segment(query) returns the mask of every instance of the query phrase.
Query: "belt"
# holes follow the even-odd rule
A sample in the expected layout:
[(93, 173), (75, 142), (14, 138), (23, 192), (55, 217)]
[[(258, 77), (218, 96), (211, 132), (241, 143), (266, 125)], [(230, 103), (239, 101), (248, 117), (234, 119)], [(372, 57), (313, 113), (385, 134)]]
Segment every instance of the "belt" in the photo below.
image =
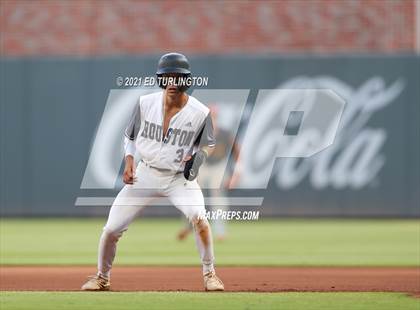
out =
[(161, 168), (153, 166), (147, 163), (142, 160), (140, 161), (147, 167), (151, 168), (160, 172), (168, 173), (179, 174), (184, 172), (182, 171), (177, 171), (165, 168)]

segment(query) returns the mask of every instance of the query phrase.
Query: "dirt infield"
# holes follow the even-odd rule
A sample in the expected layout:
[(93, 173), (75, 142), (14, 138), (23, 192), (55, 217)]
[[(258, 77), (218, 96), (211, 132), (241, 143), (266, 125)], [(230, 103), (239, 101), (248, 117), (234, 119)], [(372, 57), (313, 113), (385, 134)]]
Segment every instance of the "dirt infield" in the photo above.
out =
[[(388, 268), (378, 267), (374, 268), (358, 267), (335, 267), (331, 268), (323, 267), (218, 267), (218, 274), (223, 280), (228, 291), (268, 292), (295, 291), (381, 291), (404, 292), (419, 296), (420, 292), (420, 268)], [(114, 267), (112, 275), (112, 290), (118, 291), (203, 291), (201, 272), (200, 267)], [(0, 267), (0, 290), (27, 291), (77, 291), (84, 282), (87, 276), (95, 273), (95, 267), (80, 267), (65, 266), (61, 267)]]

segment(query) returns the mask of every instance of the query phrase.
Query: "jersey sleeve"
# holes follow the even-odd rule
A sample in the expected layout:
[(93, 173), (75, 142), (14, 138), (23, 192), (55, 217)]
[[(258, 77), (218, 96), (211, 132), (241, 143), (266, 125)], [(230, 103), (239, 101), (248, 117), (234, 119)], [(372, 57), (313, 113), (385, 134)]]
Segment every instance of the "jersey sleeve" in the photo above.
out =
[(216, 143), (216, 141), (214, 133), (214, 128), (212, 120), (210, 113), (209, 113), (206, 118), (198, 136), (197, 137), (194, 143), (194, 146), (201, 147), (205, 146), (214, 147)]
[(134, 157), (136, 152), (135, 143), (134, 141), (130, 140), (129, 139), (125, 137), (124, 141), (124, 145), (125, 155), (126, 156), (130, 155)]
[(125, 156), (129, 155), (134, 156), (135, 152), (135, 141), (139, 132), (141, 123), (140, 110), (140, 105), (141, 104), (137, 103), (134, 109), (124, 133), (125, 137), (124, 142), (125, 152)]
[(128, 125), (125, 130), (125, 137), (133, 141), (137, 138), (138, 133), (140, 129), (141, 120), (140, 117), (140, 105), (141, 104), (137, 103), (134, 109), (130, 119)]

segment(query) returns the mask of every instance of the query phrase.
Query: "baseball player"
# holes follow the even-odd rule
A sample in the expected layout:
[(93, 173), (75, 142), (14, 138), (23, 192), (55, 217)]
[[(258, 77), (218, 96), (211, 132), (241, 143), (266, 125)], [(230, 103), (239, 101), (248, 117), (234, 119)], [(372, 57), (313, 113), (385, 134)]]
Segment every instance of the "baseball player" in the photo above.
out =
[[(212, 152), (215, 144), (212, 122), (208, 108), (196, 99), (185, 92), (189, 87), (182, 82), (191, 75), (189, 63), (184, 55), (177, 53), (168, 53), (160, 58), (157, 71), (157, 81), (163, 91), (140, 97), (125, 132), (125, 167), (122, 179), (126, 184), (117, 196), (110, 210), (107, 222), (103, 229), (99, 244), (97, 274), (89, 279), (80, 289), (88, 291), (110, 290), (110, 274), (118, 240), (146, 203), (158, 197), (165, 196), (181, 211), (192, 224), (194, 228), (196, 242), (203, 266), (204, 288), (208, 291), (224, 291), (224, 285), (215, 272), (212, 233), (205, 215), (204, 198), (196, 179), (200, 167)], [(137, 150), (141, 159), (136, 168), (133, 160)]]

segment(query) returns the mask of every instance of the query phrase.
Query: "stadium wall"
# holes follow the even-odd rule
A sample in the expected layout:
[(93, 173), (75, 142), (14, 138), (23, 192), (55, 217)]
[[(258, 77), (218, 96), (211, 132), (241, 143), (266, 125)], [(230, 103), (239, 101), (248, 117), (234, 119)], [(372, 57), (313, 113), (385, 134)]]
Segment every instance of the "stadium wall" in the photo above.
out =
[[(283, 88), (331, 88), (347, 101), (345, 113), (350, 115), (333, 146), (312, 158), (291, 164), (290, 159), (278, 159), (267, 191), (251, 193), (265, 197), (261, 210), (265, 216), (380, 216), (420, 217), (419, 201), (420, 175), (419, 132), (420, 56), (406, 54), (395, 56), (378, 55), (356, 56), (191, 56), (194, 74), (209, 76), (209, 89), (251, 89), (250, 108), (259, 89)], [(96, 207), (74, 207), (77, 196), (111, 196), (117, 194), (118, 184), (114, 190), (81, 190), (80, 186), (98, 125), (101, 119), (110, 89), (116, 89), (115, 80), (117, 76), (153, 75), (158, 55), (145, 56), (103, 57), (98, 58), (34, 57), (17, 58), (5, 57), (0, 60), (1, 72), (1, 216), (72, 216), (105, 214), (108, 208)], [(164, 207), (147, 209), (146, 215), (168, 214)], [(121, 140), (114, 147), (121, 148)], [(169, 214), (177, 214), (173, 207)], [(350, 127), (358, 122), (362, 126)]]

